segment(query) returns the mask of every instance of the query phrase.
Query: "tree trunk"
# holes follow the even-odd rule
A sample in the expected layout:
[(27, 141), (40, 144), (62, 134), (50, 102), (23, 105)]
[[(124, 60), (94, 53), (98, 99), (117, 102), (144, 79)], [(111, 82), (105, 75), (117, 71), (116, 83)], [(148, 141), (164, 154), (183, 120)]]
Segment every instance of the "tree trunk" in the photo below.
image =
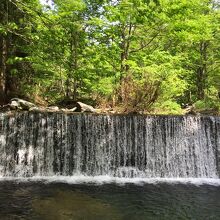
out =
[(130, 43), (130, 39), (132, 32), (132, 24), (130, 23), (129, 23), (127, 28), (125, 24), (123, 27), (121, 33), (121, 42), (122, 40), (120, 47), (121, 51), (120, 64), (121, 65), (120, 70), (120, 80), (122, 80), (124, 74), (125, 74), (125, 76), (129, 69), (129, 66), (126, 64), (125, 63), (126, 60), (128, 60), (129, 54)]
[(65, 93), (67, 94), (65, 94), (67, 98), (70, 98), (70, 74), (68, 74), (67, 77), (65, 84), (66, 88), (66, 92)]
[(205, 96), (205, 90), (204, 92), (205, 84), (205, 73), (202, 67), (200, 67), (199, 69), (198, 67), (197, 74), (197, 96), (198, 100), (204, 100)]
[(78, 61), (78, 53), (77, 49), (78, 49), (77, 33), (76, 33), (73, 38), (73, 50), (72, 52), (73, 56), (72, 54), (73, 60), (73, 61), (74, 77), (73, 75), (74, 79), (74, 83), (73, 88), (74, 86), (73, 97), (74, 101), (78, 100), (77, 99), (78, 82), (77, 77)]
[(0, 63), (1, 61), (0, 66), (0, 104), (5, 102), (6, 100), (6, 74), (7, 68), (6, 64), (7, 58), (7, 43), (5, 37), (2, 36), (1, 38), (1, 42), (0, 47), (1, 48), (0, 53), (1, 51), (0, 58)]
[(201, 42), (200, 45), (200, 59), (199, 66), (197, 70), (197, 96), (198, 100), (204, 100), (205, 96), (205, 87), (207, 75), (207, 54), (208, 42)]
[(129, 56), (130, 43), (130, 39), (132, 32), (132, 24), (130, 23), (128, 24), (123, 25), (121, 32), (121, 42), (120, 47), (121, 51), (120, 58), (120, 77), (119, 81), (120, 85), (120, 91), (118, 95), (118, 100), (119, 102), (123, 102), (125, 93), (122, 85), (123, 81), (123, 78), (127, 76), (128, 74), (129, 69), (129, 65), (128, 65), (124, 63), (128, 60)]
[[(7, 70), (7, 63), (6, 65), (7, 59), (7, 41), (6, 37), (2, 34), (1, 36), (0, 34), (0, 104), (1, 104), (5, 103), (6, 99), (6, 86), (7, 74), (6, 76)], [(3, 9), (2, 14), (1, 23), (2, 25), (6, 25), (8, 22), (8, 1), (4, 1), (3, 0), (1, 9)]]
[[(66, 85), (66, 97), (70, 98), (72, 95), (75, 102), (77, 99), (77, 87), (78, 83), (76, 73), (78, 66), (78, 51), (77, 33), (73, 32), (71, 34), (70, 51), (69, 69), (69, 72), (67, 76)], [(73, 83), (73, 94), (71, 91), (72, 81)]]
[(120, 66), (121, 64), (120, 71), (120, 81), (122, 80), (123, 74), (125, 70), (125, 66), (124, 63), (126, 59), (125, 47), (126, 47), (125, 32), (125, 27), (123, 27), (123, 29), (121, 33), (121, 39), (122, 41), (120, 47), (121, 51), (120, 60)]

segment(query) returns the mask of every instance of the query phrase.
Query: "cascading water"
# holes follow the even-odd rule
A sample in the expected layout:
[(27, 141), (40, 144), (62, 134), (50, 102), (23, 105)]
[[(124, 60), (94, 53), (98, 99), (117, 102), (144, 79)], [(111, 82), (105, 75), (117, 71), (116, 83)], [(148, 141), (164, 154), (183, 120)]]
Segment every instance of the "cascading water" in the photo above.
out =
[(69, 176), (82, 174), (89, 176), (94, 176), (105, 175), (117, 177), (140, 177), (155, 178), (159, 177), (174, 178), (178, 177), (185, 178), (191, 177), (202, 178), (220, 178), (220, 118), (209, 116), (156, 116), (122, 115), (67, 114), (57, 113), (38, 113), (18, 112), (16, 113), (0, 113), (0, 176), (21, 177), (44, 176), (52, 176), (56, 175)]

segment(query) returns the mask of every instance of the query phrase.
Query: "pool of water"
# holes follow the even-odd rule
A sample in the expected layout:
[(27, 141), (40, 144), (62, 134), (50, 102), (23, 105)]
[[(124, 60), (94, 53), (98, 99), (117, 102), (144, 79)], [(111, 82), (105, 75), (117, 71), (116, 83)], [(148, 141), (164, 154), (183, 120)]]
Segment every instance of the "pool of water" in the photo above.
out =
[(150, 183), (136, 184), (132, 183), (118, 184), (114, 183), (98, 184), (91, 183), (83, 184), (70, 184), (59, 182), (55, 182), (13, 181), (0, 181), (0, 219), (18, 219), (65, 220), (69, 219), (78, 220), (107, 220), (111, 219), (118, 220), (155, 220), (159, 219), (164, 220), (198, 219), (199, 220), (220, 219), (220, 185), (211, 185), (205, 184), (201, 185), (176, 183), (174, 184), (165, 182), (157, 183)]

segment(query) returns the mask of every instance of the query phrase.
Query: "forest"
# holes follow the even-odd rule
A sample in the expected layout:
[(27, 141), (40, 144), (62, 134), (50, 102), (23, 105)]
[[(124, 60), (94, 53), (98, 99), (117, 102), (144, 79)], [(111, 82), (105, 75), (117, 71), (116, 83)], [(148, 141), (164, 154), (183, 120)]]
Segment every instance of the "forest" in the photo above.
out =
[(216, 0), (56, 0), (50, 1), (28, 0), (1, 0), (0, 7), (0, 104), (5, 104), (12, 98), (17, 97), (25, 99), (41, 105), (54, 105), (65, 100), (81, 101), (100, 109), (105, 108), (114, 109), (118, 112), (138, 112), (158, 114), (184, 114), (185, 109), (190, 106), (199, 111), (211, 110), (220, 111), (220, 2)]

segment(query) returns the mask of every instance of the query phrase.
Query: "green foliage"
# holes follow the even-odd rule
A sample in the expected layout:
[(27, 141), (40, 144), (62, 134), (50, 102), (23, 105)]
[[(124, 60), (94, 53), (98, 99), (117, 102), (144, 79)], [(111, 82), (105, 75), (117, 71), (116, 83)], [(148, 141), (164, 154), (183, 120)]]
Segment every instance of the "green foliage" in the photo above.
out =
[(219, 110), (220, 108), (220, 101), (218, 100), (208, 99), (204, 99), (206, 100), (198, 100), (197, 103), (196, 101), (194, 105), (196, 110), (206, 110), (210, 109)]
[(66, 98), (78, 100), (90, 100), (96, 102), (97, 106), (104, 100), (109, 102), (108, 106), (114, 107), (123, 106), (124, 110), (178, 114), (182, 113), (181, 106), (195, 104), (196, 108), (209, 108), (218, 106), (220, 95), (220, 22), (219, 3), (215, 1), (203, 0), (162, 0), (158, 1), (148, 0), (121, 0), (117, 1), (107, 0), (54, 0), (52, 7), (44, 7), (37, 1), (12, 0), (10, 4), (5, 0), (0, 5), (3, 19), (0, 23), (0, 37), (7, 40), (7, 78), (11, 87), (19, 89), (18, 93), (23, 93), (30, 97), (40, 97), (50, 103)]
[(174, 101), (168, 100), (166, 101), (160, 103), (160, 102), (155, 103), (155, 105), (153, 107), (153, 112), (156, 114), (168, 115), (170, 114), (175, 115), (179, 115), (183, 114), (183, 110), (182, 110), (180, 105)]

